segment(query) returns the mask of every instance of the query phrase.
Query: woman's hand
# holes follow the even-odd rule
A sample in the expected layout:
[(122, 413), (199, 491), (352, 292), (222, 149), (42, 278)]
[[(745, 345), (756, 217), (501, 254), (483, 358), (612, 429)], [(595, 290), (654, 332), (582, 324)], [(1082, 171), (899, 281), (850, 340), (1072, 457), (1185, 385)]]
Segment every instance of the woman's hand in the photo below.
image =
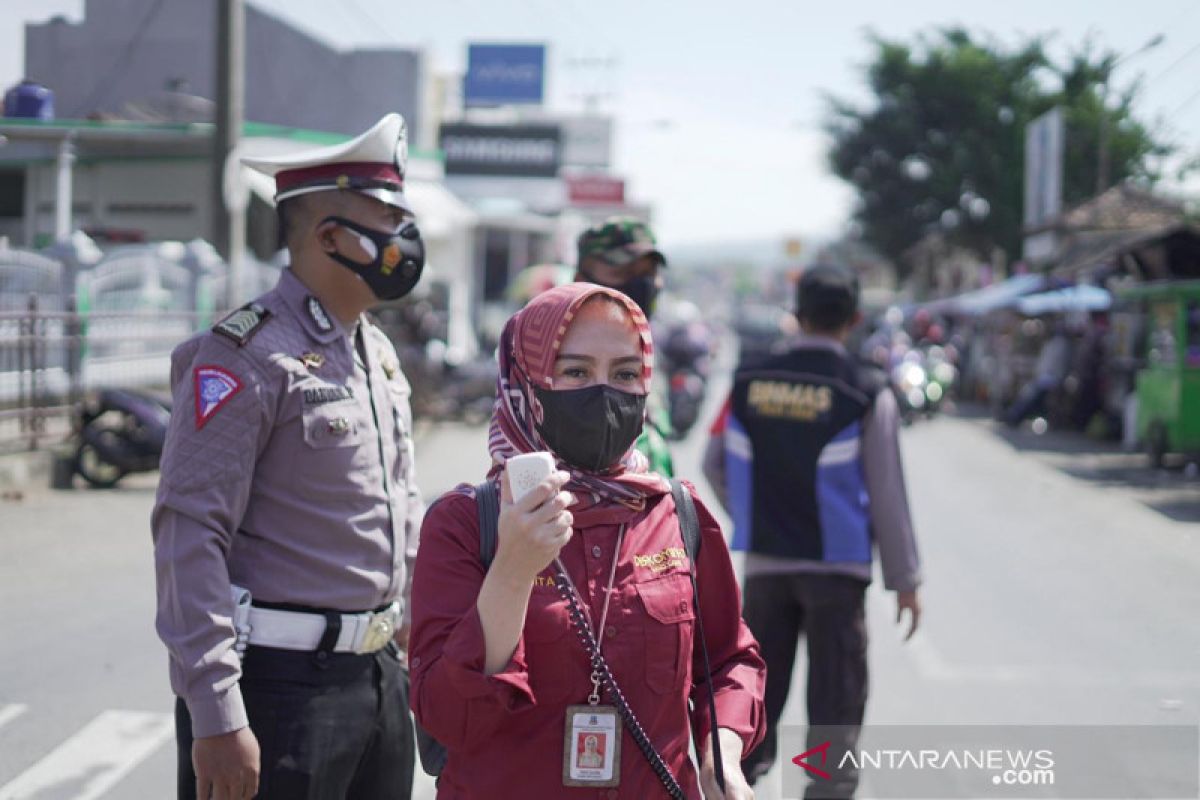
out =
[(705, 748), (700, 771), (701, 786), (705, 800), (753, 800), (754, 792), (747, 782), (742, 772), (740, 760), (742, 745), (740, 736), (730, 729), (720, 728), (717, 732), (721, 747), (725, 787), (724, 794), (717, 786), (710, 739)]
[(484, 634), (485, 646), (484, 674), (491, 675), (499, 673), (512, 658), (524, 625), (530, 593), (536, 576), (551, 563), (571, 536), (573, 518), (567, 508), (573, 501), (572, 495), (560, 490), (570, 476), (564, 472), (555, 472), (514, 504), (506, 473), (501, 477), (501, 508), (498, 524), (497, 552), (480, 588), (476, 604)]
[(514, 504), (506, 471), (501, 478), (501, 502), (498, 526), (498, 540), (497, 551), (492, 568), (507, 577), (529, 584), (555, 559), (572, 534), (573, 517), (567, 509), (574, 501), (572, 494), (560, 490), (570, 477), (568, 473), (559, 471), (553, 474)]

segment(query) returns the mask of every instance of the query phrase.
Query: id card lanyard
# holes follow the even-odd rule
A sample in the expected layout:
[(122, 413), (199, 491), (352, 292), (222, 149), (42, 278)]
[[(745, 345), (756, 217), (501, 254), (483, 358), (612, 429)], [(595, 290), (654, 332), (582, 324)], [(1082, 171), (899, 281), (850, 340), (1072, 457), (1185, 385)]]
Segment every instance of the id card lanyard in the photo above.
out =
[[(555, 562), (559, 569), (560, 573), (566, 580), (570, 589), (587, 615), (589, 624), (597, 643), (597, 650), (601, 651), (612, 592), (614, 587), (615, 571), (619, 558), (626, 527), (623, 523), (619, 529), (610, 569), (602, 610), (599, 628), (591, 624), (591, 610), (574, 584), (560, 558), (556, 557)], [(590, 677), (593, 685), (592, 691), (588, 698), (588, 704), (594, 706), (599, 705), (602, 677), (598, 671), (593, 670)]]
[[(591, 675), (592, 689), (585, 705), (567, 706), (564, 732), (563, 783), (567, 786), (614, 787), (619, 785), (620, 749), (622, 725), (615, 706), (600, 705), (603, 675), (594, 666)], [(626, 527), (622, 525), (619, 530), (613, 556), (598, 627), (592, 624), (590, 606), (584, 601), (561, 560), (556, 557), (556, 565), (568, 588), (587, 617), (587, 624), (593, 635), (598, 653), (602, 645), (615, 579), (615, 573)]]

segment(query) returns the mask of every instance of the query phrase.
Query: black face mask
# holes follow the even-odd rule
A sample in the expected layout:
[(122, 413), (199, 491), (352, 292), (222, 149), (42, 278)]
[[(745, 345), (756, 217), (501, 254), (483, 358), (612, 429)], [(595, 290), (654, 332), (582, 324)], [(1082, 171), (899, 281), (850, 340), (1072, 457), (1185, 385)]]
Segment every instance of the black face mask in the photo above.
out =
[(604, 284), (586, 273), (580, 273), (589, 282), (600, 284), (619, 291), (627, 296), (639, 306), (648, 320), (651, 318), (659, 290), (657, 276), (653, 274), (636, 277), (618, 285)]
[(330, 216), (321, 221), (335, 223), (359, 235), (363, 248), (369, 252), (374, 248), (374, 258), (366, 264), (357, 262), (337, 252), (327, 253), (329, 257), (350, 269), (362, 278), (380, 300), (392, 300), (400, 298), (412, 291), (421, 277), (425, 260), (425, 250), (418, 228), (411, 222), (406, 223), (395, 233), (377, 231), (340, 216)]
[(635, 442), (642, 431), (645, 409), (646, 396), (621, 391), (606, 385), (598, 385), (579, 389), (557, 391), (535, 388), (536, 395), (543, 408), (544, 419), (537, 429), (549, 447), (567, 463), (588, 472), (600, 472), (616, 464)]

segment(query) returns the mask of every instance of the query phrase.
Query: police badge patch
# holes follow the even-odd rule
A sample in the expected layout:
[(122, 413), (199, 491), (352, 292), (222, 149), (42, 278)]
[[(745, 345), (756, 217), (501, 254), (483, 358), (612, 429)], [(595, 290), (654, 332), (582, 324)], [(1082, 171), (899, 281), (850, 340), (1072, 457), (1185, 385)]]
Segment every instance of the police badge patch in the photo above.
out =
[(231, 373), (223, 368), (215, 365), (205, 365), (194, 368), (194, 383), (196, 430), (200, 430), (217, 412), (243, 388), (243, 383)]

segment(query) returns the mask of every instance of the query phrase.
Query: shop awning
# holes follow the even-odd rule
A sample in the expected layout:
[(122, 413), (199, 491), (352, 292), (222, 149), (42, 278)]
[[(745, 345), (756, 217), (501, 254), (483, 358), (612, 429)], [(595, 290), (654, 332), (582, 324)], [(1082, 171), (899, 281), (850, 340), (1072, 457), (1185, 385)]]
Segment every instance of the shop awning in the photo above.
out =
[(1044, 276), (1031, 274), (1022, 274), (1013, 276), (1000, 283), (969, 292), (952, 299), (949, 311), (969, 316), (982, 316), (992, 311), (1011, 306), (1018, 299), (1044, 287)]
[(1112, 296), (1106, 289), (1090, 285), (1082, 284), (1051, 291), (1021, 297), (1016, 303), (1016, 310), (1027, 316), (1039, 316), (1056, 313), (1105, 311), (1112, 306)]

